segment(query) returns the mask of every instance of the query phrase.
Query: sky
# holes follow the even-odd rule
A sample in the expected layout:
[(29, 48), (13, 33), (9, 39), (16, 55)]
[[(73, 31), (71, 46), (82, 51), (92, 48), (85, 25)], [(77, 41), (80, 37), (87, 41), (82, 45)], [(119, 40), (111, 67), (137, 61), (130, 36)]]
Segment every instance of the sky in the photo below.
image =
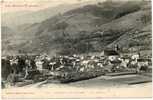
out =
[(37, 10), (44, 9), (44, 8), (57, 6), (61, 4), (74, 4), (79, 3), (90, 2), (105, 1), (103, 0), (2, 0), (1, 5), (1, 9), (2, 13), (5, 12), (10, 12), (23, 11), (23, 10), (25, 11), (34, 10), (32, 11)]
[[(92, 2), (90, 3), (97, 2), (102, 2), (107, 0), (0, 0), (1, 2), (0, 1), (1, 12), (4, 13), (9, 12), (24, 11), (34, 11), (50, 7), (54, 7), (59, 5), (62, 4), (74, 4), (79, 3)], [(114, 1), (119, 1), (117, 0), (111, 0)], [(126, 0), (122, 0), (124, 1)], [(127, 0), (129, 1), (131, 1), (129, 0)], [(134, 0), (131, 0), (132, 1)]]

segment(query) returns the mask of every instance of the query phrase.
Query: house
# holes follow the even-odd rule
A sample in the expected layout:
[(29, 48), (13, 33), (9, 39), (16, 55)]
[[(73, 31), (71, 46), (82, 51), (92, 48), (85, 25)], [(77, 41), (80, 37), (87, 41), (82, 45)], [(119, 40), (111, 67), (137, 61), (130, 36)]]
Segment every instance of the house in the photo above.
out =
[(126, 55), (123, 56), (119, 59), (122, 59), (124, 62), (129, 63), (131, 58), (130, 56)]
[(102, 50), (101, 56), (104, 56), (108, 58), (108, 60), (113, 61), (119, 58), (120, 56), (120, 55), (117, 51), (113, 50), (104, 50), (103, 52)]
[(130, 57), (133, 59), (137, 59), (136, 60), (140, 58), (140, 54), (134, 54)]
[(138, 65), (140, 67), (149, 67), (150, 64), (148, 63), (152, 61), (149, 59), (139, 58), (141, 59), (137, 59)]

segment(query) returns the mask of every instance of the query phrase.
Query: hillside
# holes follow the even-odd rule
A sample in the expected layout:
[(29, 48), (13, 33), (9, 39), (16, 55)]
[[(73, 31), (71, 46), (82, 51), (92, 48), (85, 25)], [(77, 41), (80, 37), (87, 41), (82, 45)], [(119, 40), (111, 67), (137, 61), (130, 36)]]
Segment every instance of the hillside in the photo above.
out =
[[(17, 37), (16, 34), (16, 32), (12, 29), (6, 26), (2, 26), (1, 29), (1, 31), (2, 35), (1, 33), (2, 39), (1, 38), (2, 46), (2, 54), (4, 54), (8, 52), (8, 53), (11, 52), (15, 52), (13, 51), (12, 51), (14, 43), (16, 46), (17, 42), (15, 41)], [(15, 47), (14, 49), (16, 50)]]
[[(112, 48), (115, 44), (119, 44), (122, 48), (127, 49), (133, 48), (137, 50), (141, 50), (144, 51), (144, 49), (151, 50), (150, 46), (151, 36), (151, 6), (149, 2), (129, 2), (108, 2), (100, 3), (92, 5), (89, 5), (71, 10), (66, 12), (62, 14), (59, 14), (50, 18), (39, 23), (29, 25), (25, 25), (27, 28), (23, 27), (24, 31), (22, 29), (22, 36), (26, 37), (25, 42), (15, 46), (21, 50), (21, 51), (25, 52), (40, 53), (45, 52), (51, 55), (60, 54), (72, 54), (76, 53), (78, 54), (83, 53), (96, 52), (100, 52), (104, 49), (108, 47), (108, 48)], [(147, 41), (141, 41), (141, 38), (145, 39)], [(135, 44), (137, 40), (139, 44)]]
[(79, 3), (77, 4), (64, 4), (58, 5), (54, 7), (50, 7), (36, 11), (21, 11), (13, 12), (9, 13), (11, 12), (2, 13), (2, 20), (3, 26), (7, 26), (12, 28), (16, 28), (22, 26), (24, 26), (26, 24), (31, 24), (38, 23), (49, 18), (58, 14), (61, 14), (66, 12), (70, 10), (78, 8), (88, 4), (92, 3), (94, 2), (84, 2), (84, 4)]

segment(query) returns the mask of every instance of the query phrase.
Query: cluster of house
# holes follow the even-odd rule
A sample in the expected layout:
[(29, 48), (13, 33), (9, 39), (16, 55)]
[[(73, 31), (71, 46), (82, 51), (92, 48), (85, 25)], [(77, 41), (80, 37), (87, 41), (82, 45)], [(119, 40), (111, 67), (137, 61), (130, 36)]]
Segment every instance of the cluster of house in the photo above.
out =
[(2, 57), (2, 79), (4, 80), (8, 80), (8, 77), (10, 80), (10, 75), (14, 74), (19, 75), (21, 74), (26, 79), (28, 75), (28, 71), (32, 70), (36, 70), (40, 72), (43, 72), (43, 70), (47, 70), (51, 72), (59, 71), (62, 72), (89, 72), (95, 70), (99, 70), (103, 69), (104, 71), (108, 72), (125, 71), (134, 70), (138, 72), (143, 71), (151, 71), (151, 62), (152, 62), (150, 58), (141, 58), (139, 53), (131, 56), (124, 55), (120, 55), (117, 51), (111, 50), (104, 50), (101, 54), (92, 56), (86, 55), (88, 56), (82, 55), (62, 56), (50, 57), (47, 55), (37, 55), (29, 56), (25, 55), (17, 56), (12, 56)]

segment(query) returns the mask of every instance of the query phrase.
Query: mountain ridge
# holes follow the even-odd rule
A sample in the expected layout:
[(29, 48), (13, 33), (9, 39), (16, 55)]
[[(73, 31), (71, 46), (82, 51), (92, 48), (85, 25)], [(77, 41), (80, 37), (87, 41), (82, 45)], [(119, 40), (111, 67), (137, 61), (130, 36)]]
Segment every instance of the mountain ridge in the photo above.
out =
[[(133, 3), (129, 2), (117, 3), (119, 4), (114, 6), (114, 3), (109, 2), (109, 6), (105, 6), (103, 3), (91, 5), (89, 5), (71, 10), (59, 15), (59, 14), (49, 18), (28, 28), (23, 32), (24, 34), (28, 33), (27, 36), (27, 40), (22, 44), (22, 43), (15, 48), (20, 48), (20, 51), (38, 53), (46, 52), (50, 55), (61, 54), (74, 54), (74, 53), (78, 54), (92, 52), (100, 52), (104, 49), (108, 47), (111, 48), (116, 44), (120, 45), (125, 49), (130, 49), (129, 46), (124, 46), (132, 38), (127, 35), (131, 32), (131, 34), (135, 34), (135, 31), (143, 29), (147, 25), (148, 27), (151, 26), (151, 11), (149, 4), (145, 2), (146, 3), (139, 2)], [(138, 48), (139, 47), (134, 47), (134, 46), (135, 45), (129, 43), (133, 43), (134, 42), (130, 42), (126, 45), (133, 45), (133, 49), (134, 48)], [(150, 32), (147, 34), (151, 34), (150, 28), (146, 30)], [(144, 39), (146, 39), (151, 40), (150, 36), (149, 36)], [(150, 45), (148, 45), (148, 50), (151, 50)], [(125, 37), (130, 38), (125, 41), (124, 40)], [(134, 40), (140, 41), (138, 38)], [(124, 45), (121, 45), (120, 41), (121, 43), (122, 41)], [(148, 6), (146, 9), (146, 5)], [(144, 45), (145, 41), (144, 43), (141, 43)]]

